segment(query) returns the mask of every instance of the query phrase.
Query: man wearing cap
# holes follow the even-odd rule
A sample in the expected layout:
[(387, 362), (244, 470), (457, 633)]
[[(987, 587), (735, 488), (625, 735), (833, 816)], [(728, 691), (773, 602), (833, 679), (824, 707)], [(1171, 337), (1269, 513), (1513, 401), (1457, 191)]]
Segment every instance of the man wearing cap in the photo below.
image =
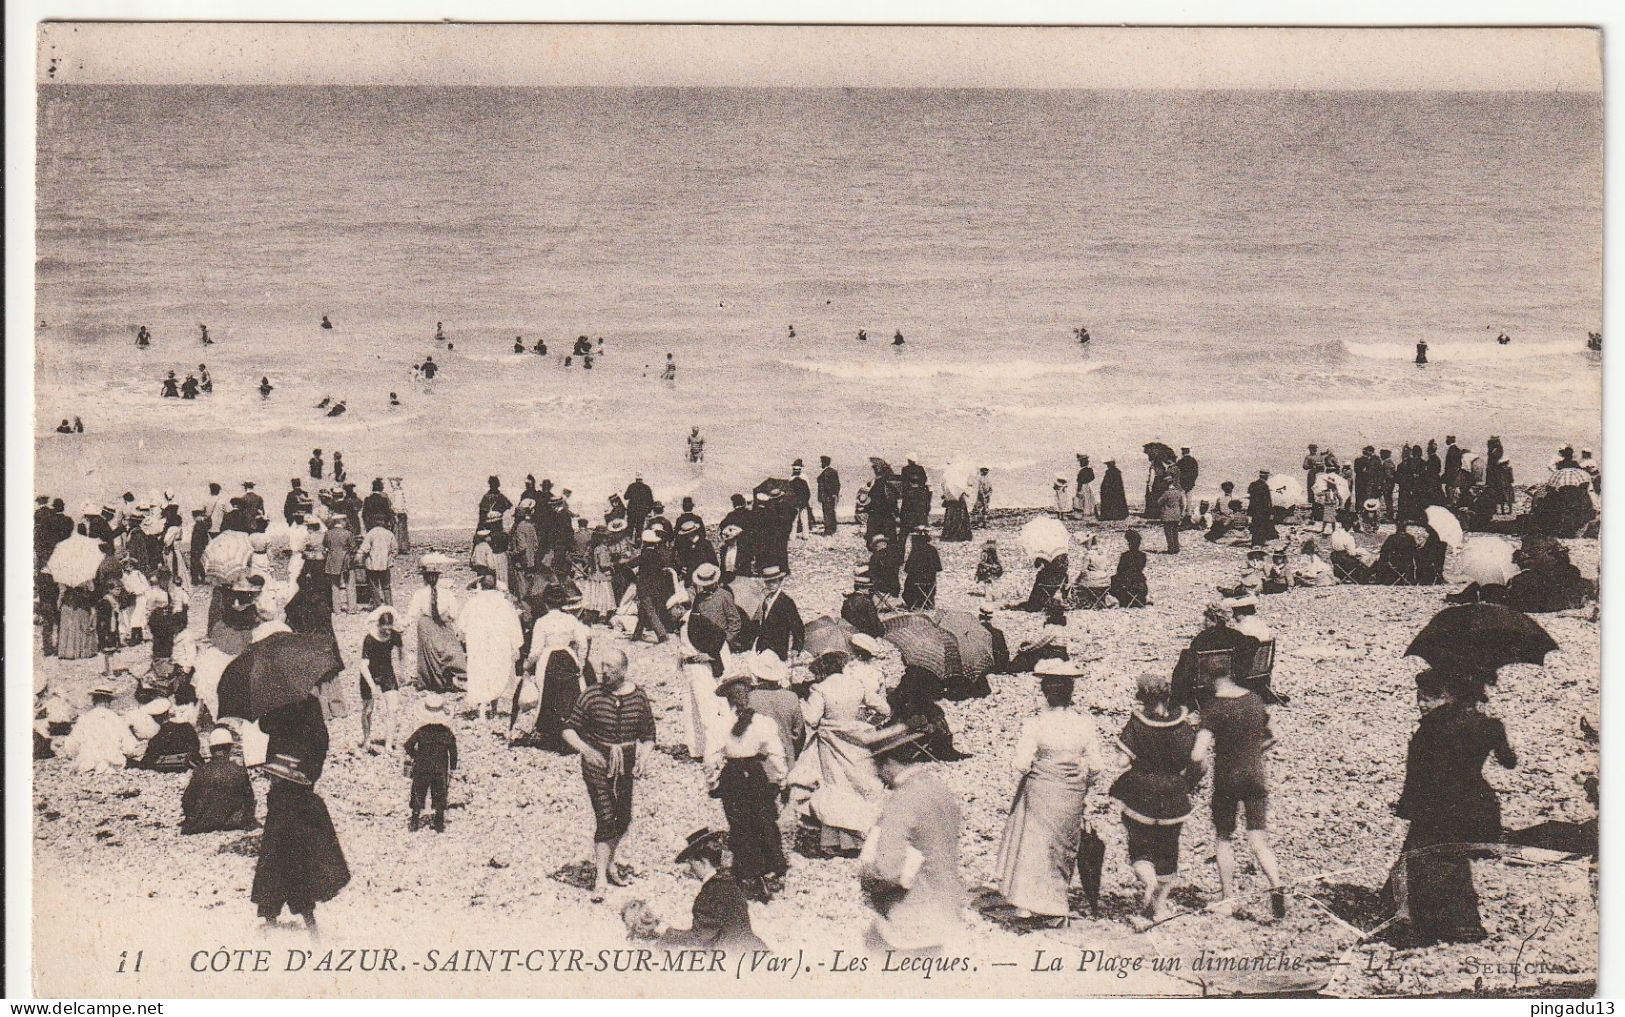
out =
[(788, 661), (791, 653), (800, 651), (804, 644), (804, 626), (795, 601), (783, 591), (784, 580), (789, 576), (788, 570), (776, 564), (762, 568), (760, 575), (767, 585), (767, 592), (756, 614), (752, 649), (758, 652), (768, 651), (777, 655), (781, 661)]
[(688, 948), (747, 951), (766, 949), (766, 945), (753, 931), (747, 898), (740, 884), (723, 862), (727, 839), (726, 831), (703, 828), (687, 836), (687, 843), (674, 859), (679, 864), (686, 864), (690, 873), (703, 884), (693, 903), (691, 929), (665, 929), (659, 940), (662, 946), (683, 949)]
[(807, 533), (813, 529), (814, 523), (811, 507), (811, 489), (803, 474), (804, 465), (802, 460), (797, 458), (792, 465), (788, 489), (793, 511), (793, 521), (794, 533), (798, 539), (805, 539)]
[(645, 483), (641, 472), (635, 474), (634, 479), (628, 486), (624, 494), (629, 530), (636, 537), (642, 534), (654, 501), (652, 489)]
[(323, 538), (324, 562), (324, 571), (335, 592), (334, 603), (347, 613), (355, 609), (349, 586), (349, 575), (354, 547), (355, 537), (344, 514), (335, 514)]
[(923, 758), (919, 747), (927, 732), (916, 726), (899, 724), (879, 732), (869, 743), (880, 777), (892, 791), (865, 846), (861, 861), (861, 879), (878, 913), (865, 938), (870, 950), (929, 956), (939, 954), (960, 929), (964, 889), (959, 870), (959, 837), (961, 822), (960, 797), (919, 764)]
[(1272, 495), (1269, 484), (1270, 470), (1264, 469), (1259, 471), (1258, 478), (1248, 486), (1248, 513), (1252, 547), (1261, 547), (1275, 539), (1277, 535), (1273, 519), (1273, 506)]
[(180, 833), (184, 835), (213, 832), (249, 830), (257, 827), (255, 794), (246, 768), (233, 755), (233, 734), (229, 728), (221, 726), (213, 729), (208, 739), (209, 759), (193, 771), (183, 795)]
[(816, 480), (817, 494), (822, 516), (823, 533), (827, 536), (835, 534), (837, 527), (836, 506), (841, 488), (839, 474), (832, 465), (831, 456), (820, 456), (820, 471)]
[(274, 926), (284, 907), (303, 919), (308, 930), (315, 931), (314, 905), (330, 900), (350, 881), (350, 873), (324, 800), (314, 791), (312, 778), (303, 772), (301, 759), (293, 754), (271, 753), (261, 771), (272, 778), (264, 826), (250, 897), (266, 926)]
[(282, 512), (286, 524), (293, 526), (300, 517), (308, 514), (311, 510), (311, 503), (308, 493), (303, 490), (301, 480), (296, 477), (290, 479), (290, 489), (285, 497)]

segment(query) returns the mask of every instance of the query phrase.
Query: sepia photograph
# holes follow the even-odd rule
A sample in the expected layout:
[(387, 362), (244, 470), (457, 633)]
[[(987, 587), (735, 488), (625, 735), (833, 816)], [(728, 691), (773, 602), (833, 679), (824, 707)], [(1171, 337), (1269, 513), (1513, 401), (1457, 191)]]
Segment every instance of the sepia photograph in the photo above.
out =
[(28, 311), (7, 316), (33, 371), (12, 373), (11, 515), (33, 498), (32, 570), (9, 541), (7, 576), (32, 575), (32, 630), (10, 611), (8, 696), (32, 678), (32, 767), (7, 769), (6, 791), (28, 809), (8, 919), (28, 926), (30, 955), (8, 992), (58, 998), (1035, 997), (1571, 998), (1598, 993), (1603, 399), (1603, 33), (1595, 27), (1376, 28), (316, 23), (40, 20), (9, 55), (33, 59), (32, 229)]

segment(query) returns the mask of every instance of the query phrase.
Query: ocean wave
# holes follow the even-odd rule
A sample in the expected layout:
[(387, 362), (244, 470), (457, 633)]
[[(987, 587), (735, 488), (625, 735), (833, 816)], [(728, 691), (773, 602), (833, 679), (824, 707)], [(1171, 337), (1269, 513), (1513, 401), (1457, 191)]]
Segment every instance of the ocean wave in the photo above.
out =
[(1003, 405), (967, 411), (975, 413), (995, 412), (1025, 419), (1083, 421), (1102, 420), (1113, 421), (1128, 418), (1181, 419), (1200, 417), (1256, 416), (1267, 419), (1278, 415), (1292, 420), (1316, 413), (1397, 414), (1414, 413), (1425, 408), (1452, 405), (1463, 401), (1457, 396), (1419, 396), (1383, 399), (1353, 398), (1278, 401), (1264, 400), (1227, 400), (1185, 401), (1172, 405), (1150, 404), (1098, 404)]
[[(1507, 361), (1570, 356), (1586, 352), (1583, 341), (1515, 341), (1504, 346), (1498, 344), (1490, 337), (1480, 342), (1429, 343), (1427, 353), (1429, 362), (1459, 362), (1492, 363)], [(1411, 362), (1415, 359), (1416, 347), (1414, 342), (1360, 342), (1343, 340), (1340, 345), (1349, 354), (1365, 358)]]
[(929, 361), (884, 363), (854, 362), (780, 361), (778, 365), (852, 381), (908, 380), (923, 380), (941, 377), (970, 378), (990, 382), (1025, 381), (1061, 376), (1084, 376), (1104, 369), (1109, 365), (1102, 363), (1061, 363), (1022, 359), (1003, 361), (951, 362)]

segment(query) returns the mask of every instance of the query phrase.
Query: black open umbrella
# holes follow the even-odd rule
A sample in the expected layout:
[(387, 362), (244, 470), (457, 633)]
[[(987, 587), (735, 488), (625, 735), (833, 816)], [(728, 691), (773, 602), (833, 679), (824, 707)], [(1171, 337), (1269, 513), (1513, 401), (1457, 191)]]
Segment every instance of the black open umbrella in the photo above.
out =
[(1143, 450), (1148, 459), (1157, 462), (1171, 462), (1178, 459), (1171, 447), (1161, 442), (1150, 442), (1143, 445)]
[(1543, 664), (1546, 654), (1559, 648), (1543, 627), (1525, 614), (1502, 604), (1474, 603), (1444, 608), (1429, 622), (1408, 647), (1405, 655), (1420, 657), (1435, 669), (1464, 676), (1492, 676), (1501, 667), (1513, 663)]
[(278, 708), (304, 699), (319, 684), (337, 674), (344, 667), (333, 636), (327, 633), (275, 633), (252, 643), (225, 667), (218, 685), (219, 715), (253, 721)]

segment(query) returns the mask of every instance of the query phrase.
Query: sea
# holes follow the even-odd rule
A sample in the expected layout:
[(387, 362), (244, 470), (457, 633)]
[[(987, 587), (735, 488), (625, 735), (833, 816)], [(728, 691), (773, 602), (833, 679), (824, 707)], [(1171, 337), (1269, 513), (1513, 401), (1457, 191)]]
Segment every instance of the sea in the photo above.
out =
[[(1203, 466), (1199, 488), (1298, 467), (1309, 441), (1343, 455), (1455, 434), (1473, 449), (1499, 434), (1521, 481), (1537, 479), (1563, 443), (1601, 451), (1601, 355), (1586, 350), (1587, 332), (1601, 329), (1603, 116), (1599, 93), (899, 90), (95, 86), (41, 85), (37, 156), (36, 487), (71, 501), (166, 492), (194, 504), (208, 482), (256, 481), (274, 504), (315, 448), (341, 451), (352, 479), (400, 475), (415, 525), (468, 527), (489, 473), (517, 491), (527, 473), (552, 480), (590, 510), (640, 470), (665, 500), (691, 495), (718, 516), (729, 494), (828, 454), (844, 477), (843, 509), (868, 471), (868, 457), (989, 467), (996, 505), (1041, 505), (1080, 453), (1119, 463), (1137, 500), (1149, 441), (1190, 447)], [(208, 366), (215, 392), (194, 402), (160, 399), (162, 378)], [(578, 335), (605, 342), (590, 371), (563, 358)], [(442, 370), (430, 389), (414, 385), (411, 368), (430, 355)], [(704, 464), (684, 461), (691, 426), (707, 439)], [(325, 396), (346, 401), (342, 418), (315, 408)], [(82, 436), (53, 432), (71, 416), (84, 420)], [(1429, 343), (1428, 366), (1412, 363), (1418, 340)]]

